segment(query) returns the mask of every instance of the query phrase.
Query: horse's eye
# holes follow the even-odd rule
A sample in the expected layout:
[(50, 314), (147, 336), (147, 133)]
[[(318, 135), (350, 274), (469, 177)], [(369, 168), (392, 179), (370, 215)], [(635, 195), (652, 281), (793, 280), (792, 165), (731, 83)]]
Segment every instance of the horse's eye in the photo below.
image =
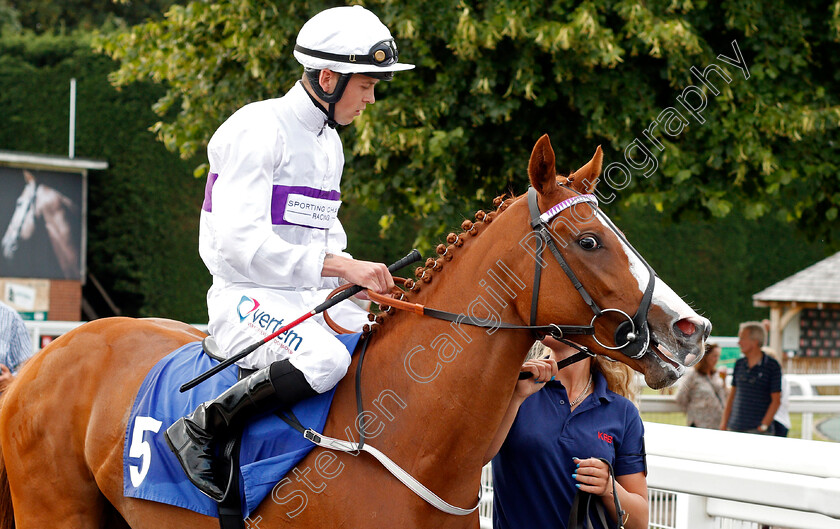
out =
[(591, 235), (587, 235), (578, 240), (578, 245), (585, 250), (594, 250), (600, 247), (600, 244), (597, 238)]

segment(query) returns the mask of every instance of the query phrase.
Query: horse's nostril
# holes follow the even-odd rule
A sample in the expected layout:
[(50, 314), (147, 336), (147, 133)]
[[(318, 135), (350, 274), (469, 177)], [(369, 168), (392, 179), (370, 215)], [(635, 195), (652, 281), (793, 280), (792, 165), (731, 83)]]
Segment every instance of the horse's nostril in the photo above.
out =
[(680, 319), (675, 325), (684, 335), (688, 336), (692, 336), (696, 331), (696, 325), (687, 319)]

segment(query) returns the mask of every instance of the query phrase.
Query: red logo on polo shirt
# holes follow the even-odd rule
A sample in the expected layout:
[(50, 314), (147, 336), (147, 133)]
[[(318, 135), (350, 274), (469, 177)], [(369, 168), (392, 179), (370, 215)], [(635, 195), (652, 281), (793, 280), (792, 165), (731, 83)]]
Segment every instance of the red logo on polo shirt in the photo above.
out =
[(613, 436), (604, 433), (599, 431), (598, 434), (598, 438), (611, 444), (613, 443)]

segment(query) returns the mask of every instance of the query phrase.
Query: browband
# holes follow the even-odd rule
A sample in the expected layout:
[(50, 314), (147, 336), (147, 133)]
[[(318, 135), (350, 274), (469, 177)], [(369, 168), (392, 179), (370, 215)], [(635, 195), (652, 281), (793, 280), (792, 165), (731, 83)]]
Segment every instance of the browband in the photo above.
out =
[(540, 219), (543, 223), (547, 223), (554, 217), (564, 210), (578, 203), (585, 202), (593, 203), (596, 208), (598, 205), (598, 200), (593, 194), (583, 194), (581, 195), (576, 195), (559, 203), (552, 207), (544, 213), (540, 215)]

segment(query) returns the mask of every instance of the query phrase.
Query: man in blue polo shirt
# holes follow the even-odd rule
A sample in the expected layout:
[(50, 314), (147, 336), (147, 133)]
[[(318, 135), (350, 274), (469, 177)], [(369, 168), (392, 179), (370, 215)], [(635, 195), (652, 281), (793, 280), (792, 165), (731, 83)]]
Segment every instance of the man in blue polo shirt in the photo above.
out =
[(772, 427), (774, 416), (780, 405), (782, 376), (781, 367), (775, 359), (765, 354), (761, 348), (765, 340), (765, 330), (760, 322), (745, 322), (740, 325), (738, 344), (744, 356), (736, 360), (732, 380), (732, 386), (729, 393), (720, 428), (726, 430), (766, 434), (773, 434)]

